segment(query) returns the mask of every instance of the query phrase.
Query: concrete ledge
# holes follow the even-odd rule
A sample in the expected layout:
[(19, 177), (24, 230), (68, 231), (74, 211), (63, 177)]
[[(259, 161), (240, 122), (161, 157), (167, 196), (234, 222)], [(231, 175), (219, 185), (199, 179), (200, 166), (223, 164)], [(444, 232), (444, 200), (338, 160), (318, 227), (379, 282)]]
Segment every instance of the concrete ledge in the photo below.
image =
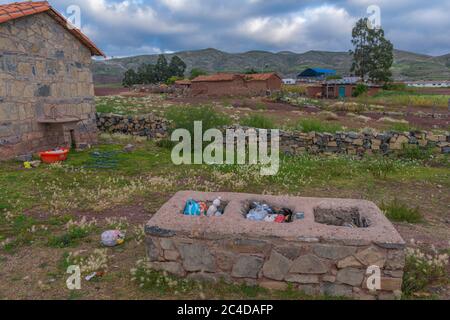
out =
[[(153, 217), (149, 222), (147, 226), (154, 226), (173, 231), (180, 234), (189, 235), (200, 233), (204, 236), (211, 234), (218, 236), (241, 236), (276, 237), (288, 240), (319, 241), (350, 241), (354, 243), (360, 242), (364, 244), (373, 242), (388, 246), (402, 247), (405, 243), (388, 219), (374, 203), (362, 200), (341, 199), (305, 198), (282, 196), (267, 196), (247, 194), (227, 193), (208, 193), (189, 191), (183, 191), (178, 193), (163, 206)], [(305, 212), (305, 219), (286, 224), (269, 223), (256, 221), (250, 221), (245, 218), (243, 209), (248, 201), (265, 201), (277, 206), (290, 208), (295, 212)], [(314, 209), (319, 207), (334, 208), (358, 208), (361, 214), (368, 218), (372, 223), (369, 228), (352, 228), (327, 225), (315, 222)], [(181, 214), (186, 202), (189, 198), (201, 201), (212, 200), (221, 195), (223, 200), (229, 202), (223, 216), (210, 218), (186, 216)]]

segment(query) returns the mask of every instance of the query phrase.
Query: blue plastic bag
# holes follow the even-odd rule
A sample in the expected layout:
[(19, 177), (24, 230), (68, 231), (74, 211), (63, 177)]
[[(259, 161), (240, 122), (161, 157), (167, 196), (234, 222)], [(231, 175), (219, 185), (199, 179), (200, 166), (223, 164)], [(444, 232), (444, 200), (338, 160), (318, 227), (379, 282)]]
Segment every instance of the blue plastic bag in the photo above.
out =
[(184, 215), (194, 216), (198, 216), (201, 215), (201, 210), (200, 206), (197, 202), (192, 199), (189, 199), (186, 203), (186, 205), (184, 211)]

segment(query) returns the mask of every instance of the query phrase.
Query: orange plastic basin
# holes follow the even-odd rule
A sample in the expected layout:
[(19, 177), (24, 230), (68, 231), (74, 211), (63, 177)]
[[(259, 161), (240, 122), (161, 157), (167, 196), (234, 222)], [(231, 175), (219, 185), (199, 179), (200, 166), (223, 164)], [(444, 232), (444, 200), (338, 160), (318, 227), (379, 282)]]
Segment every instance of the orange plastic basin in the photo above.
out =
[(67, 160), (68, 152), (69, 154), (69, 149), (61, 148), (63, 149), (55, 150), (57, 151), (51, 150), (39, 153), (39, 155), (42, 161), (43, 162), (48, 164), (53, 163), (59, 162)]

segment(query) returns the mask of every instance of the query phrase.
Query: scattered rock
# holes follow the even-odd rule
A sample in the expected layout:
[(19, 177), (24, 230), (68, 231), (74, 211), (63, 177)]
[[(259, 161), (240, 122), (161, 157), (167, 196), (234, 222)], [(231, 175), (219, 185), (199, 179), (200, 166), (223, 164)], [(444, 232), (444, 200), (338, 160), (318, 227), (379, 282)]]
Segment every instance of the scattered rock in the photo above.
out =
[(134, 151), (135, 150), (135, 146), (133, 144), (129, 144), (127, 145), (123, 148), (124, 153), (125, 152), (130, 153)]

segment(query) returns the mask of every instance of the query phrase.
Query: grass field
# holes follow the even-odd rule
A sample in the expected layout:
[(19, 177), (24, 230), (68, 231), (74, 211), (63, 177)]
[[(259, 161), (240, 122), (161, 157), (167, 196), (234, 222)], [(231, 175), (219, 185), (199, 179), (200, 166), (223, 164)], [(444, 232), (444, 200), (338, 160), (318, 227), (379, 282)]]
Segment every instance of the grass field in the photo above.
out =
[[(117, 162), (115, 169), (93, 169), (92, 151), (70, 153), (69, 161), (61, 165), (44, 166), (26, 171), (17, 161), (0, 164), (0, 198), (1, 210), (0, 223), (2, 250), (0, 265), (3, 270), (0, 286), (0, 298), (96, 298), (100, 297), (115, 298), (146, 298), (153, 297), (172, 298), (175, 291), (180, 298), (278, 298), (307, 299), (312, 298), (293, 290), (270, 292), (261, 288), (221, 284), (215, 287), (205, 284), (188, 283), (143, 269), (141, 260), (145, 257), (142, 231), (143, 225), (171, 195), (180, 190), (224, 191), (313, 196), (362, 198), (372, 200), (379, 204), (392, 202), (419, 211), (424, 218), (417, 225), (419, 229), (433, 230), (435, 243), (441, 243), (448, 234), (448, 227), (435, 224), (446, 216), (450, 186), (448, 158), (436, 159), (431, 163), (394, 158), (388, 159), (370, 157), (360, 161), (345, 157), (323, 157), (317, 156), (283, 157), (279, 174), (272, 177), (259, 176), (259, 167), (221, 166), (174, 166), (170, 159), (170, 150), (157, 147), (153, 142), (137, 139), (104, 135), (96, 151), (109, 152)], [(84, 255), (96, 257), (95, 262), (103, 259), (108, 268), (106, 276), (86, 285), (85, 289), (76, 294), (64, 289), (65, 270), (61, 267), (69, 254), (81, 251)], [(127, 230), (127, 242), (122, 246), (99, 253), (98, 239), (102, 231), (114, 225)], [(131, 142), (138, 147), (133, 153), (121, 153), (123, 146)], [(25, 272), (45, 261), (30, 277)], [(131, 273), (131, 268), (134, 273), (145, 273), (146, 277), (137, 277)], [(405, 226), (409, 232), (416, 232), (414, 227)], [(119, 286), (121, 290), (110, 290)]]
[(389, 106), (416, 107), (441, 108), (447, 108), (449, 104), (450, 95), (428, 94), (420, 93), (413, 90), (395, 91), (384, 91), (384, 90), (371, 97), (367, 98), (362, 97), (362, 98), (356, 100), (362, 103), (368, 102), (368, 103)]
[[(21, 163), (13, 161), (0, 163), (0, 278), (0, 299), (148, 299), (152, 298), (181, 299), (240, 299), (244, 298), (303, 299), (327, 299), (332, 297), (310, 297), (292, 288), (282, 291), (269, 291), (263, 288), (241, 285), (197, 283), (175, 278), (147, 269), (145, 264), (144, 225), (159, 208), (179, 190), (188, 190), (365, 199), (373, 201), (381, 207), (406, 241), (427, 254), (422, 255), (415, 252), (409, 256), (405, 281), (405, 299), (416, 298), (450, 299), (448, 269), (431, 265), (423, 257), (448, 253), (450, 234), (448, 210), (450, 189), (450, 164), (448, 156), (409, 151), (388, 157), (367, 156), (362, 159), (345, 156), (328, 156), (304, 155), (296, 157), (282, 156), (279, 173), (274, 176), (260, 176), (260, 166), (208, 165), (193, 165), (175, 166), (171, 160), (170, 143), (150, 141), (137, 137), (102, 134), (98, 145), (91, 150), (71, 153), (67, 162), (57, 165), (45, 165), (32, 169), (24, 169)], [(194, 101), (173, 101), (162, 95), (151, 95), (142, 97), (97, 97), (97, 111), (133, 115), (151, 112), (169, 117), (177, 127), (190, 128), (190, 124), (196, 117), (207, 120), (209, 127), (231, 123), (270, 128), (282, 126), (304, 131), (333, 131), (371, 126), (383, 128), (396, 127), (401, 130), (410, 129), (411, 123), (381, 124), (374, 119), (357, 123), (361, 113), (349, 116), (323, 111), (310, 113), (302, 110), (297, 106), (273, 105), (263, 100), (238, 101), (231, 99), (214, 100), (203, 106)], [(86, 264), (85, 269), (107, 268), (105, 276), (83, 283), (82, 291), (70, 291), (65, 288), (66, 266), (75, 261)], [(118, 228), (126, 232), (126, 242), (120, 246), (108, 249), (102, 248), (98, 241), (103, 230)], [(123, 152), (124, 146), (131, 143), (137, 146), (132, 153)], [(382, 95), (373, 99), (397, 99), (395, 94), (390, 96)], [(98, 161), (97, 151), (109, 159)]]

